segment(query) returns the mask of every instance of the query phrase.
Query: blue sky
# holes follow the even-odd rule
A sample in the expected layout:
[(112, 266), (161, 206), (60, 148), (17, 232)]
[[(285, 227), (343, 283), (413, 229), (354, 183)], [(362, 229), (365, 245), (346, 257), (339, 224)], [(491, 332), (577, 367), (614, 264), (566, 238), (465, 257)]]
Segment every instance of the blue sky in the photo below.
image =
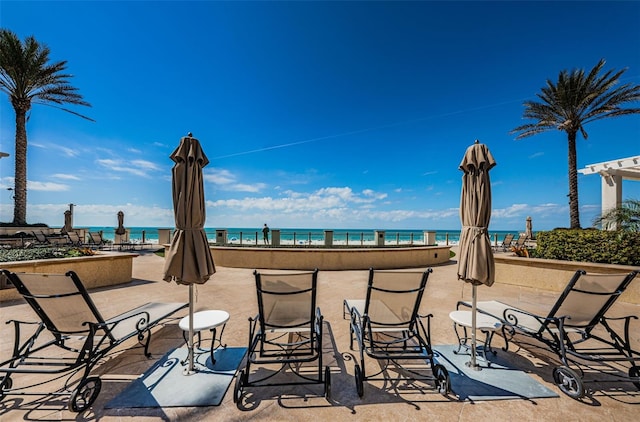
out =
[[(48, 106), (34, 105), (28, 124), (28, 222), (62, 226), (68, 203), (75, 203), (74, 226), (117, 226), (117, 211), (125, 212), (125, 226), (173, 226), (170, 154), (188, 131), (200, 140), (211, 163), (204, 169), (208, 227), (259, 227), (266, 222), (273, 228), (459, 229), (460, 162), (466, 148), (476, 139), (488, 145), (498, 164), (491, 172), (493, 197), (492, 230), (524, 230), (526, 216), (532, 216), (535, 231), (569, 226), (566, 134), (554, 131), (517, 141), (508, 132), (522, 123), (523, 101), (531, 99), (563, 69), (590, 69), (603, 57), (606, 69), (627, 69), (622, 82), (640, 84), (640, 2), (235, 2), (103, 1), (1, 1), (0, 25), (24, 37), (32, 35), (50, 47), (52, 60), (67, 60), (72, 83), (92, 106), (73, 109), (96, 120), (92, 123)], [(640, 154), (640, 115), (594, 122), (586, 127), (590, 139), (578, 138), (578, 167)], [(13, 220), (13, 204), (8, 187), (13, 187), (14, 113), (5, 94), (0, 99), (0, 150), (12, 156), (0, 160), (0, 222)], [(600, 177), (578, 175), (582, 226), (589, 226), (600, 209)], [(624, 181), (622, 197), (640, 199), (640, 182)]]

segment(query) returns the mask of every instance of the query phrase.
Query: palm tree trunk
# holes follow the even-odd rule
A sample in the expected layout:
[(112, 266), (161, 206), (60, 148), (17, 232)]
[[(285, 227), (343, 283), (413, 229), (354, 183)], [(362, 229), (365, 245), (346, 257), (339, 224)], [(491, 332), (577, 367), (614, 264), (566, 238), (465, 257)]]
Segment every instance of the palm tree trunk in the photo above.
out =
[(16, 127), (15, 150), (14, 210), (14, 218), (13, 223), (17, 225), (26, 225), (27, 186), (27, 144), (26, 121), (26, 111), (21, 110), (16, 108)]
[(579, 214), (578, 187), (577, 170), (577, 161), (576, 142), (577, 132), (570, 131), (568, 134), (568, 167), (569, 189), (570, 224), (570, 229), (581, 229)]

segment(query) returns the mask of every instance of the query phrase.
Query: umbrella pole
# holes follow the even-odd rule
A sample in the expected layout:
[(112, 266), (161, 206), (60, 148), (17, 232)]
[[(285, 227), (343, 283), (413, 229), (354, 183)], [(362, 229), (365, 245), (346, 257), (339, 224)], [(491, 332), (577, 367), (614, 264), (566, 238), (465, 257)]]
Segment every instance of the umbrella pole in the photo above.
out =
[(473, 283), (472, 290), (472, 304), (471, 327), (471, 360), (466, 364), (472, 369), (480, 371), (481, 367), (477, 364), (476, 359), (476, 352), (477, 348), (476, 343), (476, 328), (477, 324), (476, 319), (477, 303), (477, 286)]
[(183, 374), (186, 375), (191, 375), (195, 374), (193, 358), (194, 358), (193, 335), (193, 316), (194, 312), (193, 307), (193, 286), (192, 282), (189, 286), (189, 324), (188, 347), (188, 365)]

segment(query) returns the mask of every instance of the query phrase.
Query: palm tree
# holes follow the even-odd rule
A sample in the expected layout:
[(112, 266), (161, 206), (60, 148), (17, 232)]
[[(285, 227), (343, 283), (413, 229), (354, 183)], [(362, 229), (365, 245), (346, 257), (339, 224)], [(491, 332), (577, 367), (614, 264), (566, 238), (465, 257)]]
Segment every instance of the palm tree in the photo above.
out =
[(65, 103), (89, 106), (76, 91), (78, 89), (70, 85), (68, 79), (73, 76), (62, 72), (66, 70), (67, 61), (60, 61), (49, 64), (49, 50), (47, 46), (40, 43), (32, 36), (26, 38), (23, 44), (12, 31), (0, 28), (0, 90), (8, 95), (15, 112), (16, 125), (15, 144), (15, 175), (14, 198), (14, 225), (26, 225), (27, 185), (27, 135), (26, 130), (27, 114), (31, 108), (32, 104), (41, 104), (48, 105), (79, 116), (88, 120), (92, 119), (62, 107), (57, 106)]
[(627, 199), (618, 207), (607, 211), (595, 219), (593, 223), (594, 226), (600, 226), (604, 229), (614, 229), (628, 231), (640, 232), (640, 200), (632, 199)]
[(588, 137), (584, 124), (600, 119), (640, 113), (639, 108), (621, 108), (624, 104), (640, 100), (640, 85), (624, 84), (616, 87), (620, 77), (626, 69), (615, 73), (611, 70), (599, 75), (606, 61), (602, 59), (586, 76), (584, 70), (560, 71), (557, 84), (548, 79), (546, 85), (537, 96), (542, 102), (526, 101), (523, 117), (535, 121), (515, 128), (509, 133), (516, 134), (518, 139), (555, 129), (566, 132), (568, 140), (568, 159), (570, 228), (580, 228), (578, 193), (576, 141), (578, 131), (586, 141)]

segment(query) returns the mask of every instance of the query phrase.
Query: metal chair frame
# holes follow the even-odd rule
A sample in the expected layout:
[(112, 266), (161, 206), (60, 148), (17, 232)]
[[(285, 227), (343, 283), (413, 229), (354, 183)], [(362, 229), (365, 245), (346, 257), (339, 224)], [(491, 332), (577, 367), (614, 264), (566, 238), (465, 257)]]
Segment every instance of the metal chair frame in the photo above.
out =
[[(144, 348), (145, 357), (151, 357), (148, 349), (151, 336), (151, 329), (179, 310), (187, 307), (187, 303), (149, 303), (110, 319), (103, 318), (76, 273), (72, 271), (63, 274), (20, 274), (2, 270), (0, 276), (9, 280), (35, 312), (41, 321), (28, 321), (10, 320), (5, 322), (14, 326), (14, 336), (12, 357), (0, 363), (0, 401), (9, 396), (38, 396), (49, 395), (70, 397), (68, 408), (74, 412), (80, 412), (88, 408), (96, 400), (101, 388), (100, 377), (90, 375), (93, 368), (107, 355), (130, 338), (135, 337)], [(33, 285), (29, 286), (28, 277), (45, 278), (54, 285), (55, 280), (64, 280), (64, 292), (57, 294), (46, 294), (32, 293)], [(48, 313), (44, 301), (62, 301), (71, 314), (57, 318)], [(48, 379), (21, 386), (14, 386), (14, 378), (19, 378), (19, 374), (43, 374)], [(67, 376), (63, 390), (53, 391), (34, 391), (33, 387), (43, 385)], [(74, 319), (73, 312), (81, 308), (85, 311), (83, 318), (92, 319), (85, 321)], [(76, 374), (81, 374), (78, 381)]]

